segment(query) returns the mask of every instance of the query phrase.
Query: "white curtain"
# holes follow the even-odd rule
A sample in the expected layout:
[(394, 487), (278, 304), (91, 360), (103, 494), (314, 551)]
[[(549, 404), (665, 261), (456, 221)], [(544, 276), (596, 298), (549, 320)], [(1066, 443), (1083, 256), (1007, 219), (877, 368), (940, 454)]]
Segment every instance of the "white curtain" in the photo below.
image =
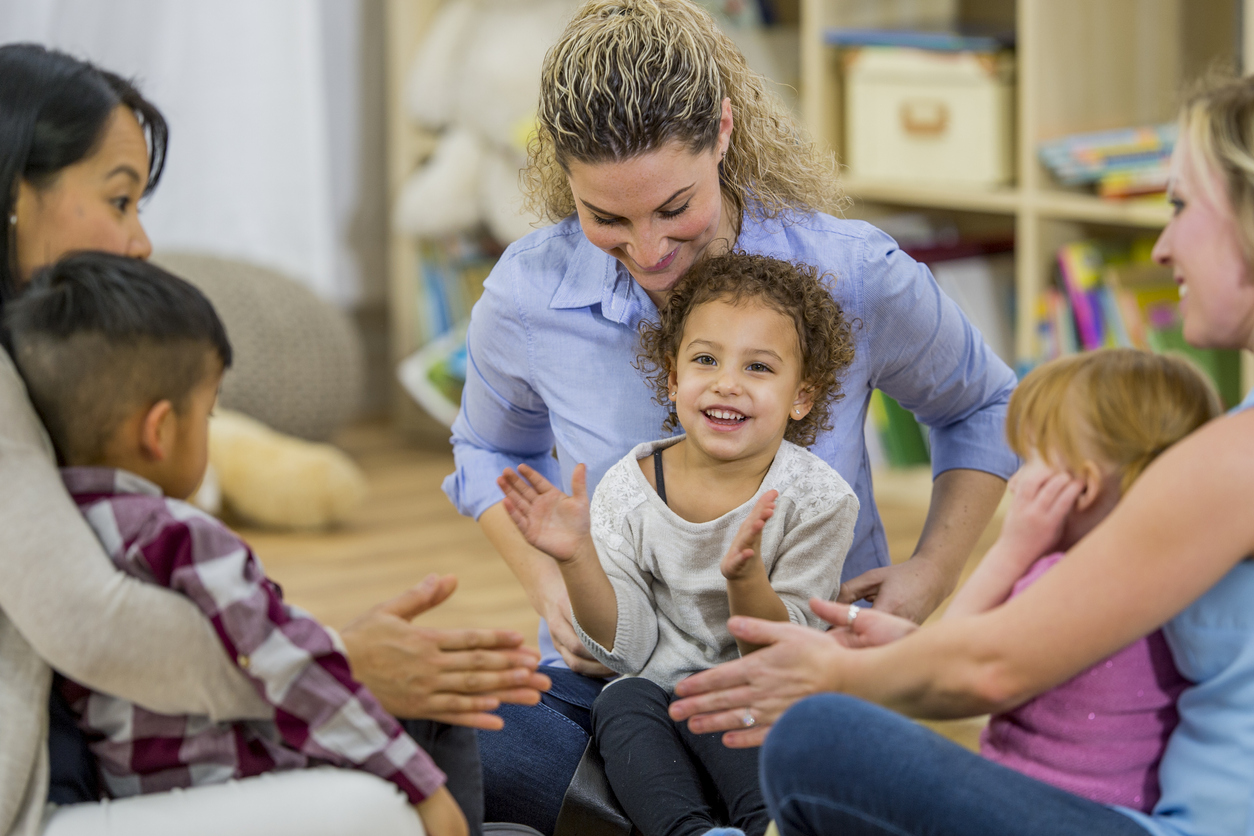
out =
[(157, 250), (192, 250), (240, 258), (282, 270), (332, 301), (348, 305), (360, 297), (360, 274), (345, 237), (355, 203), (358, 142), (359, 0), (0, 0), (0, 42), (36, 41), (71, 53), (139, 82), (140, 90), (163, 111), (171, 127), (170, 155), (163, 181), (143, 210), (144, 222)]

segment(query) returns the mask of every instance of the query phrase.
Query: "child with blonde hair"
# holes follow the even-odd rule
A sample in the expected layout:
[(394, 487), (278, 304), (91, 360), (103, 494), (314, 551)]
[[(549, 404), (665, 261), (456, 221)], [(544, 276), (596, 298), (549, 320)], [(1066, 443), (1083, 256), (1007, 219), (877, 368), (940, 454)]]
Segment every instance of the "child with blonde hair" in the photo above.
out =
[(569, 497), (525, 464), (502, 475), (506, 508), (526, 539), (557, 561), (569, 592), (577, 632), (599, 661), (625, 677), (608, 685), (592, 706), (594, 735), (611, 787), (632, 821), (646, 836), (712, 834), (761, 836), (769, 825), (758, 783), (757, 751), (726, 749), (716, 737), (696, 735), (666, 715), (677, 681), (755, 648), (735, 642), (725, 625), (733, 613), (819, 626), (806, 601), (812, 596), (835, 599), (859, 506), (852, 489), (830, 466), (804, 448), (827, 423), (831, 403), (841, 395), (838, 377), (853, 360), (851, 327), (814, 268), (738, 251), (701, 261), (679, 281), (655, 323), (643, 323), (640, 368), (650, 374), (658, 400), (674, 408), (665, 428), (681, 427), (685, 434), (640, 444), (605, 474), (588, 509), (583, 464), (576, 468)]
[[(1109, 514), (1142, 472), (1162, 452), (1222, 412), (1212, 384), (1185, 358), (1126, 349), (1107, 349), (1062, 358), (1043, 365), (1026, 376), (1012, 396), (1006, 421), (1009, 445), (1026, 463), (1010, 481), (1011, 506), (1000, 537), (953, 599), (945, 619), (988, 611), (1032, 585)], [(1012, 710), (993, 715), (981, 736), (981, 755), (1039, 780), (1102, 803), (1150, 811), (1161, 795), (1156, 771), (1168, 738), (1177, 723), (1176, 699), (1188, 683), (1179, 673), (1161, 629)], [(853, 631), (874, 645), (914, 630), (916, 626), (878, 612), (854, 610)], [(1060, 527), (1054, 524), (1063, 508), (1068, 508)]]

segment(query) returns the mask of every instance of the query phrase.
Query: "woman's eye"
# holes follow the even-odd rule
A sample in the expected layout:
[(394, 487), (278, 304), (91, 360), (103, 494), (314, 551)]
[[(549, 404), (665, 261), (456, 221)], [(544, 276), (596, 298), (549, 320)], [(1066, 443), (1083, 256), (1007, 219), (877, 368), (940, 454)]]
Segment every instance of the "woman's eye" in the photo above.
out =
[(659, 213), (664, 218), (670, 219), (678, 216), (684, 213), (689, 208), (690, 200), (678, 208), (671, 210), (664, 210)]
[(593, 220), (599, 225), (609, 226), (619, 224), (619, 218), (606, 218), (592, 213)]
[(1173, 196), (1168, 199), (1168, 201), (1172, 208), (1172, 215), (1179, 215), (1184, 209), (1186, 204), (1182, 199)]
[(125, 213), (132, 204), (131, 198), (128, 196), (122, 196), (115, 198), (111, 201), (118, 211)]

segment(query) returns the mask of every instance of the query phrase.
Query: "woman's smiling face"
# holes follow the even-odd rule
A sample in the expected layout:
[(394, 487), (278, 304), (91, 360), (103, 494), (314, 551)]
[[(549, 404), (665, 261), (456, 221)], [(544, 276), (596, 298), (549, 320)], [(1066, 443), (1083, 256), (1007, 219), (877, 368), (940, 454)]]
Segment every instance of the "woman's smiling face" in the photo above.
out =
[(1153, 249), (1154, 260), (1171, 267), (1180, 292), (1180, 307), (1186, 341), (1194, 346), (1212, 348), (1254, 348), (1254, 281), (1242, 247), (1240, 231), (1222, 176), (1202, 165), (1200, 156), (1191, 152), (1187, 135), (1182, 135), (1172, 155), (1170, 197), (1175, 212)]
[(570, 162), (567, 172), (583, 233), (594, 245), (618, 259), (659, 307), (666, 300), (672, 287), (713, 242), (723, 240), (728, 247), (734, 242), (736, 221), (726, 210), (719, 179), (719, 164), (728, 146), (732, 126), (730, 104), (725, 100), (718, 141), (710, 151), (694, 152), (677, 141), (624, 160), (595, 163)]

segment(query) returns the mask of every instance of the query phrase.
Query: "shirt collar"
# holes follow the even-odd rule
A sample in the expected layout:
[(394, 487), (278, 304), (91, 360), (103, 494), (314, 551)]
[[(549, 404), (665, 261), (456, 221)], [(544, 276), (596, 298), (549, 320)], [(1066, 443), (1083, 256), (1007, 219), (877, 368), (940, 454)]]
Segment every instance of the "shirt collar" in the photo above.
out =
[(560, 283), (549, 304), (551, 309), (588, 308), (599, 305), (601, 315), (608, 320), (633, 327), (644, 317), (656, 315), (656, 306), (618, 260), (594, 246), (578, 228), (577, 217), (571, 216), (562, 223), (575, 226), (575, 234), (579, 236)]
[(162, 497), (164, 492), (154, 483), (128, 471), (103, 467), (71, 467), (61, 469), (60, 474), (69, 493), (73, 496), (135, 494)]
[[(570, 309), (591, 307), (600, 304), (602, 317), (634, 328), (645, 316), (656, 317), (656, 305), (618, 260), (593, 245), (582, 232), (576, 215), (572, 215), (560, 222), (567, 227), (562, 233), (577, 235), (578, 240), (558, 288), (550, 301), (550, 309)], [(742, 214), (738, 248), (782, 258), (787, 258), (787, 242), (779, 234), (784, 226), (778, 221), (751, 224), (749, 212)]]

